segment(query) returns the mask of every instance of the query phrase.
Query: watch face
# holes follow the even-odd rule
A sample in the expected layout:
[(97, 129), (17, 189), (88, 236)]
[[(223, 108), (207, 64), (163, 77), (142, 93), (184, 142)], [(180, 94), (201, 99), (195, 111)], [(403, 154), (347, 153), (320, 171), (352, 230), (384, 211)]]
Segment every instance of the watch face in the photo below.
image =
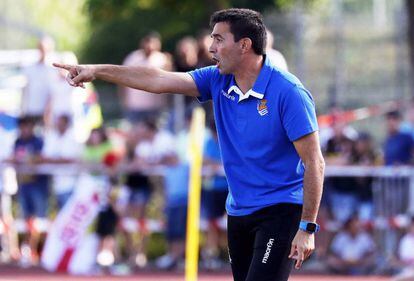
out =
[(306, 229), (307, 231), (311, 232), (315, 232), (316, 230), (316, 224), (312, 223), (308, 223)]

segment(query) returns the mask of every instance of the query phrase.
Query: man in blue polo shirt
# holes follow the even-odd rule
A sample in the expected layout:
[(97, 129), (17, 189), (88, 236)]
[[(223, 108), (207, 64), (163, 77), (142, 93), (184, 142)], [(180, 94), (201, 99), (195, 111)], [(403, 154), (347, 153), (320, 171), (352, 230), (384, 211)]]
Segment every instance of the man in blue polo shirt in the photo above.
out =
[(178, 93), (196, 97), (201, 101), (212, 100), (224, 166), (229, 185), (229, 194), (226, 205), (228, 215), (228, 239), (230, 260), (235, 281), (287, 280), (293, 264), (298, 268), (314, 249), (314, 234), (318, 229), (316, 219), (322, 192), (324, 163), (320, 149), (314, 102), (310, 94), (295, 76), (274, 67), (265, 55), (266, 31), (260, 13), (246, 9), (228, 9), (213, 13), (211, 20), (213, 42), (209, 50), (216, 62), (215, 66), (198, 69), (189, 73), (170, 72), (148, 67), (128, 67), (112, 65), (54, 65), (69, 70), (68, 81), (71, 85), (83, 87), (83, 83), (99, 79), (155, 93)]

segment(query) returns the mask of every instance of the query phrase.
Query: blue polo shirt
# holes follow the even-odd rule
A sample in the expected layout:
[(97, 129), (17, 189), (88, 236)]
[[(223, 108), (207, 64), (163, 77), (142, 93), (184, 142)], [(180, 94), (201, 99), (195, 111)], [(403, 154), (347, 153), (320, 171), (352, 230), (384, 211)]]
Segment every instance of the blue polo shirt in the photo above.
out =
[(229, 186), (229, 193), (226, 204), (227, 214), (235, 216), (247, 215), (265, 207), (279, 203), (303, 204), (303, 182), (304, 166), (293, 145), (294, 141), (318, 129), (314, 102), (311, 95), (296, 77), (287, 72), (283, 72), (271, 64), (269, 59), (265, 58), (264, 64), (252, 89), (243, 95), (236, 83), (233, 75), (221, 75), (216, 66), (206, 67), (189, 72), (196, 84), (200, 94), (199, 101), (212, 100), (224, 167)]
[(414, 150), (414, 141), (411, 135), (407, 133), (403, 132), (399, 132), (392, 135), (388, 136), (385, 142), (384, 147), (384, 155), (385, 165), (389, 166), (392, 165), (407, 165), (411, 163), (412, 159), (412, 153)]

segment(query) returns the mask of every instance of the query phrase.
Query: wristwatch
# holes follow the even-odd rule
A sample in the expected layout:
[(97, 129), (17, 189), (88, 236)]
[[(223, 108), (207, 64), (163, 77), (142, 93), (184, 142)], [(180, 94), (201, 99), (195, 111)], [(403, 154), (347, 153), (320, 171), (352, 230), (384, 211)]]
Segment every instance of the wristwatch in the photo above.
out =
[(319, 231), (320, 227), (317, 223), (310, 222), (302, 220), (300, 223), (299, 228), (301, 230), (307, 232), (311, 234), (316, 233)]

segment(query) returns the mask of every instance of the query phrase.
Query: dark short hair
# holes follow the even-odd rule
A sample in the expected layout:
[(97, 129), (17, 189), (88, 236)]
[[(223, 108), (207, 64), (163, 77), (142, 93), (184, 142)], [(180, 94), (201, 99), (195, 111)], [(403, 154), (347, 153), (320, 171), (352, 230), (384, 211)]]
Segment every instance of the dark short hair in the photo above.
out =
[(71, 120), (71, 118), (67, 113), (66, 115), (65, 113), (60, 115), (59, 114), (58, 119), (60, 119), (64, 121), (68, 124), (70, 124)]
[(231, 33), (233, 34), (236, 42), (243, 38), (247, 38), (251, 39), (252, 43), (252, 47), (254, 51), (257, 55), (262, 55), (265, 53), (266, 39), (266, 31), (262, 15), (258, 12), (248, 9), (232, 8), (218, 11), (213, 14), (210, 19), (210, 25), (212, 29), (216, 23), (225, 22), (229, 24)]
[(367, 132), (359, 132), (358, 135), (357, 140), (360, 141), (370, 141), (372, 140), (372, 136)]
[(91, 130), (90, 135), (87, 141), (86, 140), (86, 145), (91, 145), (91, 137), (93, 133), (97, 133), (101, 136), (102, 140), (102, 144), (103, 143), (108, 141), (108, 136), (106, 130), (106, 128), (102, 126), (98, 127)]
[(23, 116), (21, 116), (21, 117), (17, 119), (17, 124), (18, 126), (27, 125), (35, 125), (35, 121), (34, 117), (27, 115)]
[(402, 117), (401, 113), (397, 110), (392, 110), (394, 111), (390, 111), (386, 113), (386, 119), (394, 119), (398, 120), (402, 119)]

